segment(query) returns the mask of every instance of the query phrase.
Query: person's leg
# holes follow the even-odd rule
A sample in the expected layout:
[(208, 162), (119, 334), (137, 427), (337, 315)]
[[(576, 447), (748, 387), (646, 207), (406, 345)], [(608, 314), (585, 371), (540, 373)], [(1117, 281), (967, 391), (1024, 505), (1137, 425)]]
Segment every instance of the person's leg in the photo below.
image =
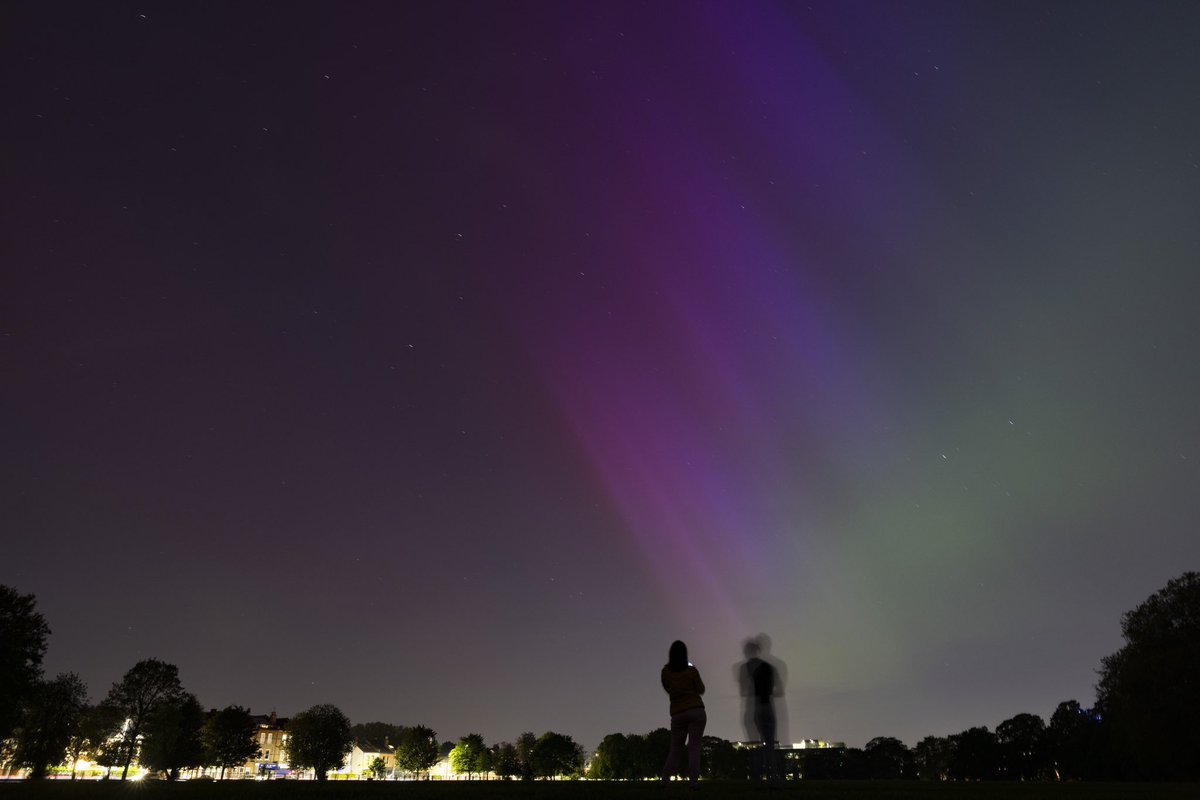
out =
[(689, 779), (693, 787), (697, 787), (700, 770), (701, 756), (701, 741), (706, 724), (706, 714), (705, 709), (699, 708), (686, 712), (690, 715), (687, 725)]
[(754, 712), (754, 723), (758, 734), (757, 747), (752, 759), (756, 774), (754, 779), (763, 780), (770, 778), (770, 754), (771, 742), (774, 737), (774, 724), (770, 714), (770, 707), (765, 704), (756, 702)]
[(780, 781), (780, 766), (779, 762), (780, 754), (777, 748), (777, 728), (776, 719), (773, 707), (767, 706), (764, 711), (762, 724), (764, 739), (765, 772), (768, 780), (774, 782)]
[(667, 760), (664, 766), (662, 776), (662, 781), (669, 781), (678, 771), (684, 748), (684, 741), (688, 731), (685, 712), (671, 717), (671, 733), (670, 748)]

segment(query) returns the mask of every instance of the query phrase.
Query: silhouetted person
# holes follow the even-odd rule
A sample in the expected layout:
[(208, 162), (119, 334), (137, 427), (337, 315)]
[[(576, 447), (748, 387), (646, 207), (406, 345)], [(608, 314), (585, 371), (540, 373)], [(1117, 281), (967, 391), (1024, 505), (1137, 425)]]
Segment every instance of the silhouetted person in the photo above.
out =
[(761, 635), (745, 642), (743, 650), (746, 659), (738, 668), (738, 680), (744, 700), (743, 717), (748, 740), (760, 743), (759, 757), (755, 766), (759, 778), (764, 778), (773, 782), (781, 779), (777, 750), (779, 722), (775, 698), (782, 697), (784, 676), (781, 672), (782, 663), (768, 656), (770, 645), (769, 636)]
[(697, 788), (700, 766), (700, 743), (706, 723), (706, 713), (701, 696), (706, 690), (697, 669), (689, 663), (685, 643), (677, 640), (670, 645), (668, 663), (662, 668), (661, 681), (670, 698), (670, 719), (671, 741), (669, 754), (663, 769), (662, 780), (667, 781), (678, 772), (686, 741), (689, 780), (692, 788)]

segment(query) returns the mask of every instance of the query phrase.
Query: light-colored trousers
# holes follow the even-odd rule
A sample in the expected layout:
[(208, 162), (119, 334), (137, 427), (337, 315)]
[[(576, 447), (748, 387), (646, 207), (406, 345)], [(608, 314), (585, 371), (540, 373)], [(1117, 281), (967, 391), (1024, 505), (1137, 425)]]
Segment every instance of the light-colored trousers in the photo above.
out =
[(705, 709), (701, 707), (687, 710), (671, 716), (671, 741), (669, 754), (663, 770), (662, 780), (667, 781), (678, 772), (686, 741), (689, 780), (694, 784), (698, 783), (701, 755), (700, 743), (707, 720)]

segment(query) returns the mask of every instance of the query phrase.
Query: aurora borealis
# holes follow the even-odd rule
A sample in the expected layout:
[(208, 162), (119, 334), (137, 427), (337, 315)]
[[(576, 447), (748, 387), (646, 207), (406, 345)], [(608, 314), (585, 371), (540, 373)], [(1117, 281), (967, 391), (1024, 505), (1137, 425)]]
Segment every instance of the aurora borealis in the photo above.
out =
[(355, 719), (428, 724), (445, 740), (478, 730), (490, 742), (555, 729), (593, 746), (608, 732), (646, 732), (668, 719), (657, 675), (671, 639), (683, 638), (708, 684), (709, 733), (741, 739), (732, 670), (744, 638), (764, 630), (787, 665), (790, 735), (862, 743), (879, 734), (914, 741), (1093, 698), (1094, 669), (1120, 645), (1119, 616), (1200, 558), (1197, 278), (1200, 249), (1200, 9), (1194, 3), (979, 2), (699, 3), (11, 4), (1, 13), (8, 117), (3, 136), (4, 550), (0, 582), (34, 594), (52, 629), (47, 670), (78, 670), (97, 697), (139, 657), (171, 660), (203, 704), (290, 713), (324, 701)]

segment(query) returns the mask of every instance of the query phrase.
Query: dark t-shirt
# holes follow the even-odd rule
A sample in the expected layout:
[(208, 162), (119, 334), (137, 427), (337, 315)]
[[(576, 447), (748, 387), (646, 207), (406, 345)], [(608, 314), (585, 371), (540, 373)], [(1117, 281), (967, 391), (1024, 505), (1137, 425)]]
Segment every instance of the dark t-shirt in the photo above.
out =
[(754, 695), (757, 702), (764, 703), (771, 702), (774, 694), (776, 677), (775, 670), (768, 662), (756, 659), (758, 664), (752, 666), (751, 673)]

